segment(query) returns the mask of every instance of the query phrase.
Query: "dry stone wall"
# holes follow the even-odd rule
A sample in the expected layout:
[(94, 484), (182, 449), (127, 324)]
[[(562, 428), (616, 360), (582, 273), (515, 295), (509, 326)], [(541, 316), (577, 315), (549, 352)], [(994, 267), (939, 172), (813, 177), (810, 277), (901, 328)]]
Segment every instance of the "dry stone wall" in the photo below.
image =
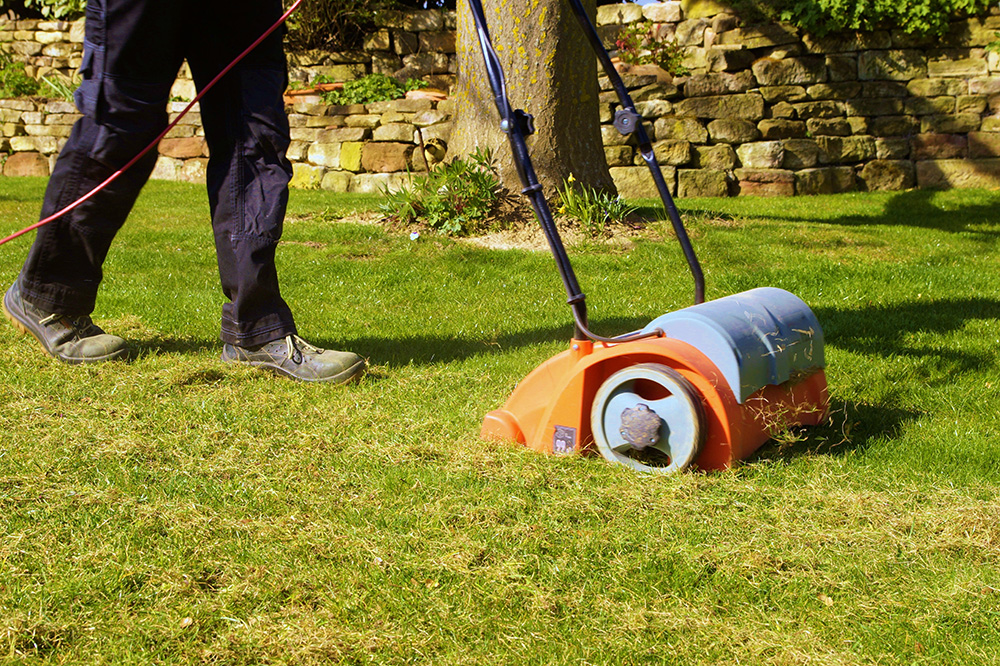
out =
[[(608, 45), (625, 24), (638, 23), (684, 46), (689, 74), (677, 78), (651, 67), (622, 67), (625, 81), (654, 138), (654, 149), (676, 196), (783, 195), (928, 187), (1000, 187), (1000, 58), (985, 49), (1000, 29), (1000, 14), (955, 22), (944, 37), (924, 41), (892, 30), (817, 38), (785, 25), (745, 25), (717, 1), (685, 0), (600, 7), (598, 27)], [(424, 170), (444, 158), (455, 108), (451, 100), (411, 99), (352, 106), (327, 106), (318, 96), (300, 95), (288, 99), (295, 187), (363, 192), (404, 186), (411, 172)], [(374, 72), (425, 78), (446, 91), (455, 82), (454, 13), (429, 10), (389, 14), (357, 53), (304, 53), (289, 57), (293, 79), (308, 85), (321, 75), (347, 81)], [(77, 115), (71, 104), (61, 101), (0, 99), (0, 153), (6, 154), (4, 175), (46, 174)], [(82, 48), (82, 23), (0, 20), (0, 49), (27, 64), (29, 73), (70, 75), (78, 65)], [(619, 135), (611, 123), (618, 102), (606, 78), (602, 78), (601, 114), (606, 157), (621, 192), (627, 196), (654, 196), (655, 190), (632, 139)], [(155, 178), (203, 182), (208, 153), (196, 111), (162, 141)], [(190, 100), (195, 91), (183, 69), (172, 94)], [(172, 102), (171, 112), (178, 113), (185, 103)]]

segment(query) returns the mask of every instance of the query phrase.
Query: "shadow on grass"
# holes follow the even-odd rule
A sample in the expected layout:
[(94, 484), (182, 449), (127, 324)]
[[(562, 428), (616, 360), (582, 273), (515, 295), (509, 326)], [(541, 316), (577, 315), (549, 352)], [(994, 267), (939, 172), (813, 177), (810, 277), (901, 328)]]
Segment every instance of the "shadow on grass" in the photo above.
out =
[(893, 439), (901, 435), (904, 427), (920, 418), (921, 412), (890, 405), (875, 405), (851, 401), (843, 402), (832, 401), (829, 418), (823, 423), (814, 427), (794, 429), (790, 434), (783, 434), (768, 442), (748, 459), (748, 463), (769, 461), (783, 463), (788, 463), (803, 457), (828, 456), (842, 456), (854, 452), (863, 452), (875, 443)]
[(1000, 320), (1000, 300), (981, 297), (917, 301), (888, 305), (874, 305), (845, 309), (821, 307), (813, 309), (823, 326), (826, 343), (860, 354), (884, 357), (902, 356), (938, 359), (946, 365), (949, 373), (974, 371), (993, 361), (993, 355), (964, 351), (945, 344), (934, 346), (914, 346), (906, 342), (909, 334), (928, 333), (941, 336), (961, 330), (971, 320)]
[[(421, 365), (452, 362), (486, 354), (493, 355), (524, 347), (560, 341), (565, 341), (567, 348), (573, 333), (573, 325), (568, 322), (564, 325), (540, 328), (488, 338), (474, 339), (419, 335), (418, 333), (404, 337), (383, 338), (377, 337), (358, 338), (347, 342), (318, 338), (316, 344), (321, 347), (326, 346), (332, 348), (345, 347), (367, 358), (373, 363), (395, 367), (417, 364)], [(614, 318), (591, 323), (594, 331), (607, 335), (617, 335), (640, 329), (649, 323), (649, 319), (629, 318)]]
[[(839, 206), (835, 203), (839, 195), (832, 195), (830, 206), (818, 212), (805, 202), (790, 201), (786, 214), (779, 214), (771, 207), (765, 212), (757, 213), (758, 202), (749, 200), (741, 212), (729, 210), (734, 204), (731, 199), (723, 199), (717, 207), (708, 202), (699, 202), (681, 211), (684, 220), (698, 216), (727, 220), (751, 219), (757, 217), (768, 220), (806, 222), (824, 225), (859, 226), (902, 226), (925, 229), (935, 229), (951, 233), (971, 233), (987, 240), (1000, 239), (1000, 224), (985, 230), (981, 225), (993, 223), (996, 219), (997, 205), (1000, 197), (993, 195), (988, 202), (955, 199), (953, 209), (945, 209), (935, 203), (935, 198), (942, 195), (942, 191), (930, 189), (915, 189), (899, 192), (891, 196), (880, 207), (876, 199), (870, 209), (876, 214), (846, 213), (837, 215), (835, 211), (857, 207), (853, 205)], [(644, 213), (655, 213), (655, 206), (639, 209)]]

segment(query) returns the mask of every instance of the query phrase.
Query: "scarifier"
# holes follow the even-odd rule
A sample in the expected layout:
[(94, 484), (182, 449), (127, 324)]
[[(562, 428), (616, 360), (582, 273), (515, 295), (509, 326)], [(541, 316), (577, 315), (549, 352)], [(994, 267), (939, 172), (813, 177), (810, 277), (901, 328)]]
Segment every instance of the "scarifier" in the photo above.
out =
[(502, 69), (490, 38), (481, 0), (469, 0), (492, 92), (501, 120), (500, 129), (507, 134), (523, 189), (546, 236), (568, 296), (576, 328), (569, 349), (543, 363), (520, 382), (503, 407), (485, 415), (481, 436), (518, 442), (544, 454), (599, 453), (608, 460), (644, 473), (670, 473), (691, 466), (706, 470), (723, 469), (753, 453), (779, 429), (820, 423), (826, 417), (828, 403), (822, 329), (809, 307), (795, 295), (777, 288), (759, 288), (704, 303), (703, 273), (666, 184), (640, 116), (580, 0), (567, 0), (621, 102), (613, 123), (622, 134), (634, 134), (695, 280), (695, 305), (658, 317), (642, 330), (612, 338), (597, 336), (588, 329), (585, 301), (530, 160), (525, 139), (534, 132), (532, 115), (511, 108)]

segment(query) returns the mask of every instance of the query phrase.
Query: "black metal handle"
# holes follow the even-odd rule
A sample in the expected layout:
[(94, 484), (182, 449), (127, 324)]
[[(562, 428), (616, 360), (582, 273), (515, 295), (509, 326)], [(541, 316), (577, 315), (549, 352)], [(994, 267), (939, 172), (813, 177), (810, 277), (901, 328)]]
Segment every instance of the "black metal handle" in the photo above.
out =
[(636, 134), (640, 152), (650, 171), (664, 207), (667, 212), (695, 282), (695, 304), (704, 302), (704, 277), (701, 267), (673, 199), (665, 182), (648, 135), (628, 91), (603, 45), (597, 31), (579, 0), (568, 0), (570, 6), (599, 61), (616, 92), (622, 107), (615, 115), (615, 127), (623, 134)]
[[(606, 338), (593, 334), (588, 328), (585, 296), (581, 290), (532, 164), (525, 140), (534, 130), (531, 116), (523, 111), (513, 109), (508, 98), (505, 77), (497, 54), (491, 41), (481, 0), (468, 0), (475, 25), (490, 85), (501, 121), (500, 128), (507, 135), (511, 148), (515, 167), (523, 186), (522, 193), (528, 197), (547, 240), (566, 290), (575, 325), (574, 338), (604, 342), (624, 342), (658, 335), (658, 332), (630, 334), (613, 338)], [(622, 125), (637, 133), (641, 151), (649, 167), (696, 281), (696, 304), (704, 300), (703, 277), (692, 247), (656, 161), (648, 136), (622, 82), (579, 0), (569, 0), (591, 44), (605, 68), (623, 103), (626, 113), (622, 115)]]

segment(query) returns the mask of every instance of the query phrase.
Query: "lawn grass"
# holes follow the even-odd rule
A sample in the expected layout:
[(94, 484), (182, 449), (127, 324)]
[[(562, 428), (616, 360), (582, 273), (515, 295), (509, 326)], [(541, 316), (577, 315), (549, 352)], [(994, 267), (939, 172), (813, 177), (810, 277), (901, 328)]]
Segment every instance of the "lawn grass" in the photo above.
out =
[[(1000, 664), (1000, 510), (997, 409), (1000, 404), (1000, 275), (995, 191), (913, 192), (785, 199), (687, 200), (680, 203), (706, 274), (710, 299), (757, 286), (786, 288), (810, 303), (823, 325), (834, 414), (829, 424), (767, 446), (755, 458), (726, 473), (644, 478), (596, 459), (544, 457), (508, 445), (478, 441), (479, 423), (535, 365), (564, 348), (572, 329), (561, 285), (547, 253), (489, 250), (427, 234), (416, 241), (377, 226), (340, 223), (338, 216), (375, 200), (295, 191), (279, 259), (283, 288), (305, 337), (320, 345), (353, 349), (371, 359), (370, 375), (349, 388), (302, 385), (220, 363), (217, 330), (221, 302), (202, 188), (152, 182), (111, 252), (95, 319), (139, 350), (132, 363), (70, 368), (49, 359), (6, 324), (0, 330), (0, 514), (0, 661), (30, 664), (364, 663), (505, 664)], [(639, 241), (630, 249), (589, 243), (572, 254), (598, 333), (623, 333), (690, 302), (692, 289), (678, 247), (667, 238)], [(43, 180), (1, 179), (0, 235), (36, 220)], [(0, 248), (0, 286), (11, 284), (27, 251), (27, 239)]]

